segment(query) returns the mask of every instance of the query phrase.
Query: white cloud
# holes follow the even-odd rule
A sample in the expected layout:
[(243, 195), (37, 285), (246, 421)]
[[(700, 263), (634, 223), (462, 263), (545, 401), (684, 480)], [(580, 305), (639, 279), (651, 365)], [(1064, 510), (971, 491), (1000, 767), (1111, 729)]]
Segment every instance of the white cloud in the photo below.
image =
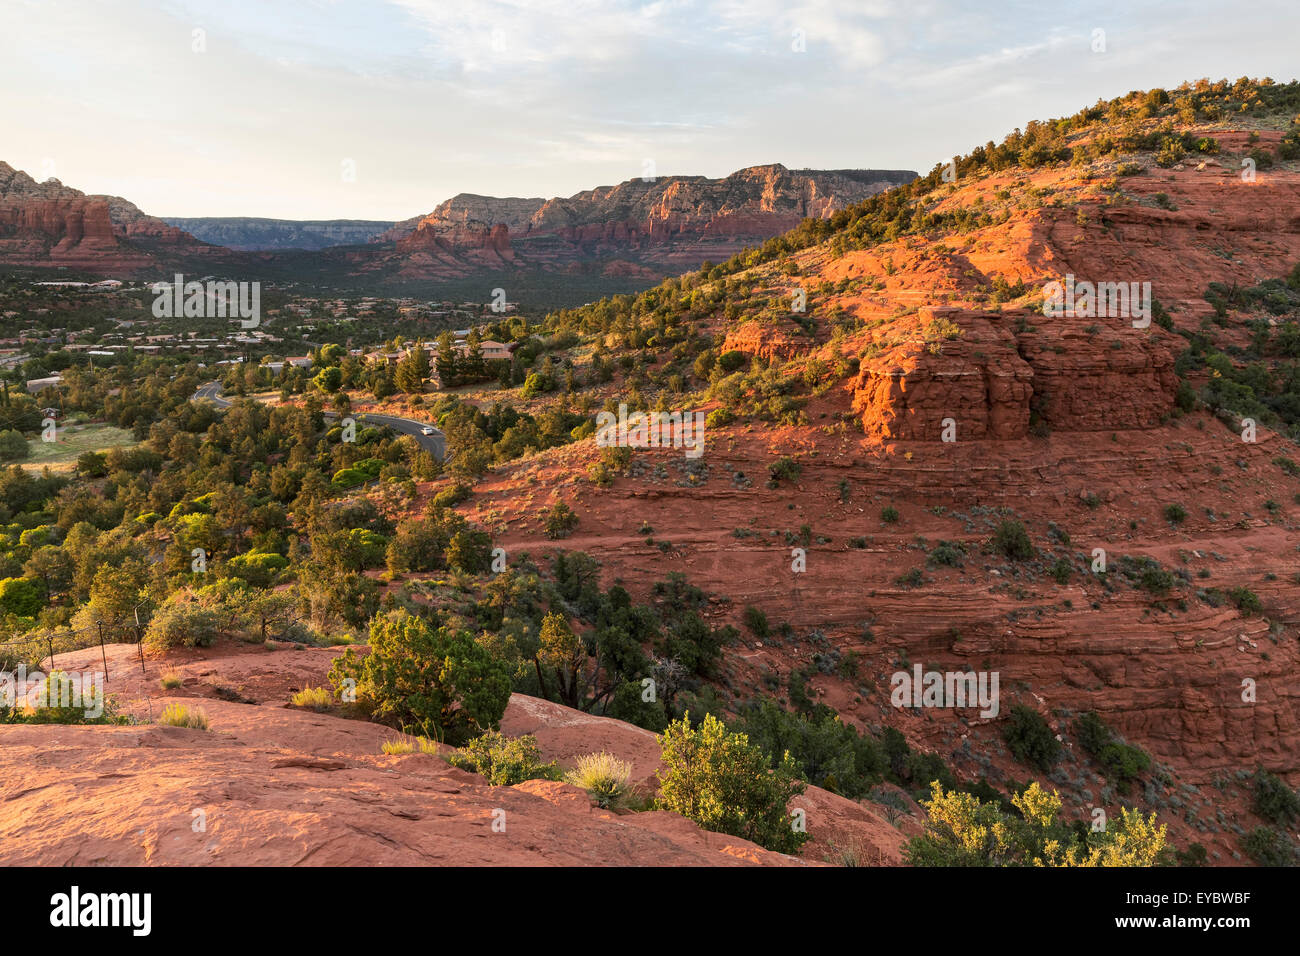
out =
[[(121, 193), (155, 214), (406, 218), (460, 191), (512, 195), (561, 195), (639, 175), (643, 158), (654, 157), (659, 172), (722, 175), (744, 166), (777, 161), (793, 166), (931, 167), (934, 159), (998, 137), (1028, 120), (1069, 113), (1101, 97), (1202, 76), (1294, 75), (1293, 39), (1300, 16), (1289, 0), (1256, 0), (1249, 18), (1226, 17), (1208, 0), (1191, 0), (1174, 19), (1160, 0), (1133, 0), (1120, 8), (1095, 0), (1051, 6), (1025, 0), (976, 5), (950, 0), (392, 0), (53, 0), (40, 2), (0, 3), (0, 158), (33, 171), (52, 156), (64, 181), (88, 191)], [(1089, 35), (1097, 26), (1107, 30), (1108, 53), (1092, 54)], [(208, 53), (191, 53), (191, 29), (207, 30)], [(357, 182), (340, 181), (341, 159), (357, 161)], [(794, 30), (804, 31), (805, 52), (790, 47)]]

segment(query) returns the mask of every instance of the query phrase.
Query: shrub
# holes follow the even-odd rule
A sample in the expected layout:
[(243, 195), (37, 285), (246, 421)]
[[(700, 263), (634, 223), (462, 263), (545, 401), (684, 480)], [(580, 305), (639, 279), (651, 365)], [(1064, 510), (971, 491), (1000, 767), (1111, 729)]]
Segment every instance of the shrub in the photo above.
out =
[(484, 574), (490, 569), (492, 546), (490, 535), (486, 532), (468, 529), (459, 531), (452, 536), (446, 551), (446, 561), (449, 568), (469, 574)]
[(507, 665), (495, 657), (468, 632), (433, 626), (403, 609), (374, 617), (370, 627), (370, 654), (360, 659), (350, 647), (332, 666), (328, 675), (337, 693), (350, 680), (358, 701), (371, 705), (373, 718), (408, 732), (410, 727), (455, 744), (497, 725), (508, 702), (512, 686)]
[(529, 374), (525, 380), (521, 394), (523, 398), (527, 399), (539, 394), (555, 391), (556, 384), (553, 377), (534, 372)]
[(605, 465), (607, 469), (614, 473), (627, 470), (631, 462), (633, 450), (626, 446), (610, 446), (602, 449), (600, 455), (600, 462)]
[(0, 461), (14, 461), (28, 458), (30, 452), (30, 448), (22, 433), (14, 429), (7, 429), (0, 432)]
[(0, 580), (0, 611), (22, 617), (34, 617), (46, 605), (39, 582), (25, 578), (10, 577)]
[(87, 681), (84, 677), (77, 683), (63, 671), (53, 671), (45, 678), (44, 682), (28, 690), (25, 697), (20, 689), (16, 694), (16, 703), (22, 703), (21, 709), (12, 709), (0, 700), (0, 723), (57, 724), (117, 724), (127, 722), (127, 717), (117, 715), (114, 703), (106, 698), (102, 684)]
[(1035, 550), (1023, 524), (1016, 520), (1008, 519), (1001, 522), (996, 530), (992, 540), (992, 546), (995, 551), (1012, 560), (1028, 560), (1034, 556)]
[(772, 481), (777, 482), (784, 480), (797, 480), (801, 473), (801, 465), (788, 456), (783, 456), (768, 466), (769, 474)]
[(1280, 826), (1287, 826), (1294, 823), (1300, 816), (1300, 798), (1283, 780), (1260, 767), (1252, 777), (1253, 809), (1260, 817)]
[(1096, 760), (1103, 773), (1115, 782), (1119, 792), (1128, 793), (1128, 784), (1151, 769), (1151, 754), (1133, 744), (1127, 744), (1115, 735), (1095, 711), (1090, 710), (1085, 714), (1080, 714), (1074, 723), (1074, 731), (1081, 747)]
[(205, 731), (209, 729), (209, 721), (204, 711), (197, 708), (191, 711), (188, 707), (177, 703), (171, 703), (164, 708), (159, 717), (159, 723), (172, 726)]
[(1054, 564), (1049, 572), (1059, 585), (1067, 585), (1073, 573), (1073, 568), (1068, 559), (1060, 556)]
[(1175, 857), (1178, 867), (1198, 867), (1207, 866), (1209, 861), (1206, 848), (1200, 842), (1194, 842), (1185, 849), (1176, 851)]
[(1187, 518), (1188, 514), (1185, 508), (1179, 504), (1174, 503), (1166, 506), (1163, 513), (1167, 521), (1174, 526), (1180, 525)]
[(885, 752), (878, 742), (842, 721), (832, 709), (824, 705), (812, 705), (809, 713), (795, 713), (783, 708), (770, 697), (746, 704), (739, 712), (737, 720), (732, 726), (767, 755), (770, 767), (777, 769), (787, 753), (795, 762), (801, 774), (812, 784), (855, 800), (866, 796), (874, 785), (882, 782), (889, 765)]
[(1096, 754), (1113, 740), (1113, 733), (1095, 711), (1089, 711), (1080, 715), (1075, 721), (1073, 727), (1076, 738), (1083, 750), (1090, 754)]
[(470, 497), (472, 490), (468, 484), (458, 483), (437, 493), (432, 500), (432, 505), (436, 508), (450, 508)]
[(89, 478), (98, 478), (106, 476), (108, 471), (106, 464), (107, 456), (101, 452), (88, 451), (81, 454), (76, 460), (76, 469), (79, 474)]
[(220, 619), (215, 609), (197, 600), (191, 595), (183, 591), (178, 591), (169, 596), (168, 600), (153, 616), (145, 632), (144, 641), (149, 646), (162, 649), (178, 646), (195, 647), (207, 647), (215, 643), (219, 633)]
[(630, 764), (609, 753), (601, 752), (581, 756), (577, 759), (575, 767), (565, 775), (565, 781), (587, 791), (603, 809), (619, 805), (627, 799), (632, 768)]
[(231, 575), (240, 578), (257, 587), (266, 588), (274, 584), (280, 573), (288, 567), (289, 561), (279, 553), (269, 552), (251, 551), (232, 557), (226, 567)]
[(1139, 747), (1114, 740), (1101, 748), (1095, 755), (1098, 762), (1107, 776), (1114, 780), (1120, 793), (1128, 793), (1129, 782), (1139, 777), (1151, 768), (1151, 757)]
[(1003, 737), (1012, 753), (1020, 762), (1046, 772), (1060, 759), (1061, 746), (1047, 723), (1035, 710), (1023, 705), (1016, 705), (1011, 708), (1009, 723), (1003, 732)]
[(747, 839), (776, 852), (794, 853), (808, 838), (808, 833), (795, 831), (787, 814), (787, 802), (806, 789), (787, 753), (776, 770), (770, 770), (767, 757), (742, 734), (730, 733), (716, 717), (707, 714), (697, 730), (691, 726), (688, 713), (679, 721), (673, 722), (659, 738), (664, 768), (657, 807), (684, 815), (706, 829)]
[(1228, 597), (1241, 612), (1245, 616), (1260, 614), (1263, 610), (1262, 603), (1257, 595), (1249, 588), (1241, 586), (1228, 589)]
[(731, 423), (735, 417), (733, 413), (726, 407), (719, 407), (709, 412), (705, 421), (706, 427), (711, 428), (715, 428), (722, 427)]
[(1185, 151), (1180, 141), (1174, 137), (1168, 136), (1160, 141), (1156, 154), (1156, 164), (1163, 168), (1169, 168), (1181, 162), (1185, 155)]
[(922, 802), (928, 814), (924, 832), (907, 843), (903, 858), (913, 866), (995, 866), (1034, 867), (1108, 866), (1147, 867), (1165, 864), (1169, 856), (1166, 825), (1156, 826), (1154, 813), (1149, 817), (1125, 807), (1104, 831), (1080, 833), (1059, 817), (1062, 804), (1058, 794), (1045, 792), (1036, 782), (1010, 800), (1015, 812), (1006, 812), (995, 803), (984, 803), (974, 795), (946, 790), (938, 783), (932, 784), (932, 799)]
[(767, 616), (762, 610), (752, 606), (748, 606), (744, 609), (743, 616), (744, 624), (755, 636), (761, 639), (767, 637), (770, 631)]
[(729, 373), (737, 371), (745, 365), (748, 361), (748, 357), (745, 353), (738, 350), (731, 350), (722, 354), (718, 359), (718, 363), (724, 371)]
[(579, 521), (577, 514), (564, 502), (557, 502), (544, 516), (544, 525), (546, 536), (550, 539), (554, 540), (566, 538), (577, 525)]
[(921, 587), (924, 583), (924, 579), (923, 574), (920, 568), (912, 568), (907, 572), (895, 579), (895, 584), (900, 587), (905, 588), (916, 588)]
[(175, 672), (167, 672), (162, 677), (160, 681), (161, 687), (166, 690), (176, 689), (182, 686), (183, 681), (179, 674)]
[(1163, 595), (1175, 587), (1177, 580), (1172, 573), (1162, 568), (1156, 560), (1146, 556), (1135, 558), (1123, 556), (1120, 562), (1120, 572), (1136, 586), (1154, 595)]
[(966, 553), (966, 546), (960, 542), (942, 541), (929, 553), (927, 560), (930, 564), (952, 567), (961, 567)]
[(292, 705), (317, 711), (324, 711), (329, 709), (334, 701), (332, 693), (324, 687), (305, 687), (292, 695), (291, 700)]
[(446, 758), (453, 766), (481, 774), (493, 786), (509, 786), (531, 779), (559, 780), (563, 777), (555, 762), (544, 763), (539, 754), (535, 737), (528, 735), (512, 738), (495, 731), (489, 731), (465, 743), (458, 753), (448, 754)]
[(1295, 865), (1295, 850), (1285, 833), (1269, 826), (1258, 826), (1248, 834), (1242, 845), (1247, 855), (1259, 865), (1277, 867)]
[(890, 524), (897, 523), (899, 519), (899, 512), (892, 505), (888, 505), (882, 508), (881, 515), (881, 520), (886, 523)]

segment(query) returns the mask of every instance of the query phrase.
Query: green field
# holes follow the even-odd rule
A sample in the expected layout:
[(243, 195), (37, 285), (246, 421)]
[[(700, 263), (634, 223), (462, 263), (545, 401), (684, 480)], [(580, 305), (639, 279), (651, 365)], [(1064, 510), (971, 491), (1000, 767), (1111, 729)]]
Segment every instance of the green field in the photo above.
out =
[(58, 430), (58, 440), (54, 442), (44, 442), (38, 438), (29, 442), (29, 458), (16, 463), (28, 467), (38, 467), (50, 466), (57, 469), (61, 466), (71, 466), (80, 455), (87, 451), (101, 451), (117, 446), (133, 446), (137, 443), (131, 431), (107, 425), (92, 424), (88, 425), (72, 425)]

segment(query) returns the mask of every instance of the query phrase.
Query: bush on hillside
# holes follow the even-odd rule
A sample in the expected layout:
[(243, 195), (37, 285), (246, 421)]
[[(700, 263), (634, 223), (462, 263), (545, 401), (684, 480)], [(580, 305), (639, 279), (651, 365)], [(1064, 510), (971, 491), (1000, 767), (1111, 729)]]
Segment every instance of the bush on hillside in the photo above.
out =
[(509, 700), (511, 685), (507, 666), (476, 641), (471, 633), (433, 625), (403, 609), (376, 616), (370, 624), (370, 654), (359, 658), (350, 647), (332, 666), (328, 676), (340, 698), (346, 701), (354, 690), (357, 703), (370, 707), (373, 718), (403, 730), (457, 744), (497, 726)]
[(689, 713), (674, 723), (659, 737), (664, 767), (657, 807), (679, 813), (708, 829), (747, 839), (776, 852), (794, 853), (808, 838), (808, 833), (796, 831), (787, 812), (788, 801), (805, 790), (791, 758), (787, 754), (775, 770), (771, 769), (766, 755), (743, 734), (731, 733), (710, 713), (697, 729), (690, 726)]
[(456, 767), (481, 774), (493, 786), (511, 786), (531, 779), (562, 780), (562, 773), (554, 762), (543, 762), (538, 751), (536, 738), (530, 735), (511, 738), (496, 731), (490, 731), (466, 742), (458, 752), (447, 755), (446, 760)]
[(1011, 707), (1010, 719), (1002, 735), (1012, 753), (1020, 762), (1046, 772), (1059, 760), (1061, 747), (1047, 722), (1035, 710), (1020, 704)]

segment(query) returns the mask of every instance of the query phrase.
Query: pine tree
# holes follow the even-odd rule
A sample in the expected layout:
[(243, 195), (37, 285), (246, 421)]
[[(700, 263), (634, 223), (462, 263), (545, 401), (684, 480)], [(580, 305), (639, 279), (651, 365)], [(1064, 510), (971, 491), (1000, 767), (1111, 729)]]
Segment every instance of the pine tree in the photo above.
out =
[(471, 328), (467, 341), (467, 354), (462, 372), (464, 378), (470, 381), (479, 381), (486, 377), (486, 367), (481, 346), (481, 338), (477, 328)]
[(436, 368), (439, 379), (443, 388), (454, 386), (457, 381), (458, 371), (456, 357), (453, 345), (453, 337), (451, 331), (446, 331), (439, 337), (436, 358)]
[(418, 394), (422, 392), (424, 384), (430, 374), (429, 359), (422, 343), (417, 342), (398, 363), (395, 378), (398, 388), (405, 392)]

